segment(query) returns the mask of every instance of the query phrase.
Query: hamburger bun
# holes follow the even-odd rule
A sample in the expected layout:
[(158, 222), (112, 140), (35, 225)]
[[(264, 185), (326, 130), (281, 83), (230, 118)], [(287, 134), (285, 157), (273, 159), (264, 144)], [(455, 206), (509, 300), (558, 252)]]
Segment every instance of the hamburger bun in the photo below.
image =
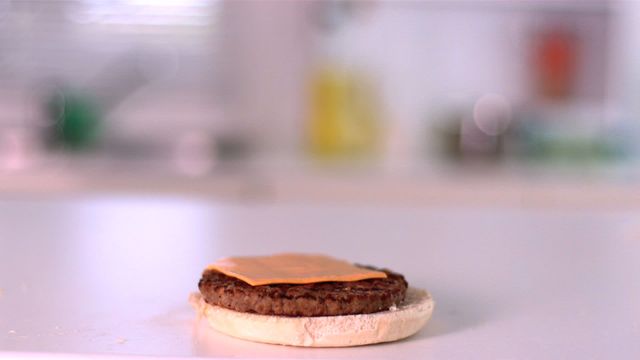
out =
[(385, 311), (367, 314), (305, 317), (295, 317), (257, 314), (237, 311), (209, 304), (203, 298), (201, 294), (195, 293), (190, 296), (190, 301), (200, 317), (206, 318), (210, 327), (222, 333), (238, 338), (265, 343), (306, 347), (346, 347), (394, 341), (408, 337), (418, 332), (430, 318), (434, 308), (434, 302), (430, 294), (423, 290), (408, 287), (405, 300), (398, 306)]

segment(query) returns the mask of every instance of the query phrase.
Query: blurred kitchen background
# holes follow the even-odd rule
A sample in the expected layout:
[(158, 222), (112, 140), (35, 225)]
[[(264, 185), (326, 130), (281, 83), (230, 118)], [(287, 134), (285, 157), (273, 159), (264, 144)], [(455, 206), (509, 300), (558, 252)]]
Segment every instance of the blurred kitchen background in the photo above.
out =
[(438, 1), (245, 1), (199, 0), (0, 0), (0, 195), (100, 192), (166, 193), (234, 200), (356, 201), (392, 203), (490, 203), (594, 205), (640, 205), (640, 103), (640, 2), (559, 0), (521, 1), (460, 0)]

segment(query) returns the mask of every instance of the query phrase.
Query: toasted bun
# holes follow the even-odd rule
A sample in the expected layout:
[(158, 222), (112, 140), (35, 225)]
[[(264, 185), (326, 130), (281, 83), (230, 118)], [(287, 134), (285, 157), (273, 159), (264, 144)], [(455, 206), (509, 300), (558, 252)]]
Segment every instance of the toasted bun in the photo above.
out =
[(237, 338), (266, 343), (308, 347), (346, 347), (394, 341), (408, 337), (419, 331), (430, 318), (434, 307), (434, 303), (429, 293), (423, 290), (409, 288), (404, 302), (395, 309), (371, 314), (313, 317), (295, 317), (273, 316), (245, 313), (207, 304), (199, 294), (191, 294), (190, 301), (200, 316), (206, 318), (210, 326), (220, 332)]

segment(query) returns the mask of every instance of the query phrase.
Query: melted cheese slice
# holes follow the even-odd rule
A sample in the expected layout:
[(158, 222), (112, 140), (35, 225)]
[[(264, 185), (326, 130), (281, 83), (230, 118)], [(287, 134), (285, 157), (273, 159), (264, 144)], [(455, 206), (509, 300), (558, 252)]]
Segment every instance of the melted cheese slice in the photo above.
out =
[(387, 278), (386, 274), (383, 272), (366, 269), (355, 266), (349, 262), (322, 255), (298, 254), (278, 254), (270, 256), (250, 257), (232, 257), (219, 260), (215, 263), (208, 266), (207, 269), (213, 269), (246, 282), (253, 286), (271, 284), (305, 284), (332, 281), (355, 281), (376, 278)]

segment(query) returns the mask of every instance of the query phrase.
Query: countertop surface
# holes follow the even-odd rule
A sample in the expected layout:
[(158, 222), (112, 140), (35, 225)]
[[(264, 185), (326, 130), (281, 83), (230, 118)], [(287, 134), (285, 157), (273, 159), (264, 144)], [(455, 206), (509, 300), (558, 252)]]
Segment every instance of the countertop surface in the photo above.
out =
[[(511, 207), (391, 207), (284, 204), (228, 204), (171, 197), (102, 196), (94, 195), (65, 198), (0, 200), (0, 356), (64, 354), (234, 358), (306, 358), (561, 359), (640, 359), (640, 280), (640, 222), (636, 211), (534, 209), (524, 210)], [(419, 334), (400, 342), (344, 349), (306, 349), (252, 343), (218, 334), (198, 321), (186, 298), (195, 289), (202, 268), (221, 256), (264, 254), (284, 251), (323, 252), (362, 263), (389, 267), (404, 274), (412, 286), (428, 289), (437, 301), (433, 318)]]

